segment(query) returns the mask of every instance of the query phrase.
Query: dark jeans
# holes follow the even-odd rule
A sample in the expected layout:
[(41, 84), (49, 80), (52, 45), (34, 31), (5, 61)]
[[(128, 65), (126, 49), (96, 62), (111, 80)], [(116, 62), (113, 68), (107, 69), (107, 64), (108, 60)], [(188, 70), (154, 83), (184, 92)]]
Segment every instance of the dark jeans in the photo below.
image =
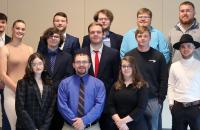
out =
[(4, 100), (3, 89), (1, 89), (0, 92), (1, 97), (1, 101), (2, 115), (2, 130), (11, 130), (11, 129), (7, 116), (5, 112), (4, 105)]
[(172, 130), (187, 130), (187, 126), (189, 125), (191, 130), (200, 130), (200, 105), (196, 106), (184, 107), (180, 104), (175, 103), (171, 111), (172, 115)]

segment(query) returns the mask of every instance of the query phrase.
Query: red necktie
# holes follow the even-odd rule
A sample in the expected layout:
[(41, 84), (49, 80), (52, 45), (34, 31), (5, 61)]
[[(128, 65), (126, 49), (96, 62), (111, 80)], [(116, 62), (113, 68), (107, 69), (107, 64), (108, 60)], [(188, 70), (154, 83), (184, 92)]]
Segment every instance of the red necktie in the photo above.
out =
[(94, 51), (95, 53), (95, 69), (94, 76), (97, 77), (99, 68), (99, 59), (98, 52), (100, 51)]

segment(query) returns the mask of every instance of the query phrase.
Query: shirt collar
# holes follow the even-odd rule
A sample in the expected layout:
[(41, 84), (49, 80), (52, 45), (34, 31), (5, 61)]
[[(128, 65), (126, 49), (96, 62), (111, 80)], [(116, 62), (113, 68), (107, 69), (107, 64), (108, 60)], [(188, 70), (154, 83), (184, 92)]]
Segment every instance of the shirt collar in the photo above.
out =
[(99, 51), (100, 54), (102, 54), (103, 46), (103, 42), (101, 46), (99, 49), (100, 50), (95, 50), (90, 44), (90, 53), (94, 53), (94, 51)]

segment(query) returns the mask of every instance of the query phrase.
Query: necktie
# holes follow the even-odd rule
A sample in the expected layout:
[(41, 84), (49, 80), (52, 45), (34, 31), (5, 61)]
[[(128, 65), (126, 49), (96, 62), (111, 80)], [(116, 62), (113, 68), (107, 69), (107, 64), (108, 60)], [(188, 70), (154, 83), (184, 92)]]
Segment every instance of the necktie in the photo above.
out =
[(100, 51), (94, 51), (95, 53), (95, 69), (94, 76), (97, 77), (99, 68), (99, 59), (98, 52)]
[(80, 78), (80, 85), (79, 96), (78, 109), (77, 113), (78, 111), (78, 117), (80, 117), (84, 116), (84, 85), (83, 80), (84, 79)]
[(50, 68), (52, 73), (53, 73), (55, 64), (56, 57), (56, 53), (55, 52), (51, 52), (50, 55)]

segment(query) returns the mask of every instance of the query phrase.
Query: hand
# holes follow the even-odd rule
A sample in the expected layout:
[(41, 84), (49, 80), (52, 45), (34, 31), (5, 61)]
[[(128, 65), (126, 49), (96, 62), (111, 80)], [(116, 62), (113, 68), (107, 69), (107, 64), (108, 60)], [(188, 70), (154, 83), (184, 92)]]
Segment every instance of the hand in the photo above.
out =
[(128, 126), (126, 125), (128, 124), (122, 124), (120, 128), (118, 129), (121, 130), (129, 130)]
[(74, 123), (72, 124), (73, 128), (74, 126), (76, 130), (84, 130), (85, 126), (81, 118), (77, 118), (73, 119)]

